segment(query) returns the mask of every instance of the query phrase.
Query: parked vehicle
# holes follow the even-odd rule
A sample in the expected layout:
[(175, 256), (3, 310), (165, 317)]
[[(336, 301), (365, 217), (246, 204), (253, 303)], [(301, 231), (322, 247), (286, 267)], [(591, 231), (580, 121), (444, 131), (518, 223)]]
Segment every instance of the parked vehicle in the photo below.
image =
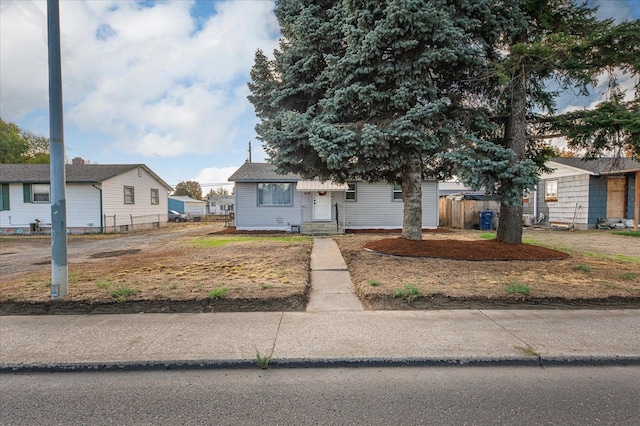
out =
[(174, 210), (169, 210), (168, 213), (168, 221), (172, 221), (177, 223), (180, 222), (187, 222), (189, 219), (188, 215), (181, 213), (178, 212)]

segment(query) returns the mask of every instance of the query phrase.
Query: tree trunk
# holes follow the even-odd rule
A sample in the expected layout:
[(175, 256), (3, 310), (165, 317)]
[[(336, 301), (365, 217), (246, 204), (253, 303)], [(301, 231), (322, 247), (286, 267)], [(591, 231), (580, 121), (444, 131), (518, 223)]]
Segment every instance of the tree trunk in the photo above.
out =
[(402, 196), (404, 204), (404, 209), (402, 237), (412, 240), (422, 240), (422, 185), (421, 158), (418, 156), (409, 161), (404, 167), (402, 171)]
[[(511, 83), (511, 105), (510, 116), (507, 125), (505, 136), (507, 148), (513, 150), (516, 155), (513, 161), (515, 163), (522, 161), (526, 159), (526, 93), (525, 74), (524, 69), (521, 68), (520, 72), (514, 77)], [(498, 229), (497, 230), (497, 240), (513, 244), (520, 244), (522, 241), (522, 201), (520, 198), (516, 205), (509, 205), (501, 204)]]

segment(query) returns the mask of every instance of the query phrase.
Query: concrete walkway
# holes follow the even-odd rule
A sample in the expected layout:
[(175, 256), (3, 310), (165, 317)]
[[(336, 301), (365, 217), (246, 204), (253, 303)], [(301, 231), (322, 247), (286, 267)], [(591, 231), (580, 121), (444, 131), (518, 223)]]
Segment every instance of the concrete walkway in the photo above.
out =
[(334, 241), (329, 238), (315, 240), (312, 252), (312, 284), (311, 299), (306, 312), (262, 312), (240, 313), (18, 316), (0, 316), (0, 372), (28, 371), (130, 370), (145, 369), (255, 367), (260, 359), (269, 361), (271, 366), (293, 367), (411, 365), (518, 365), (541, 366), (562, 364), (575, 365), (640, 365), (640, 309), (614, 310), (495, 310), (387, 311), (364, 311), (354, 292), (345, 264)]
[(357, 311), (363, 311), (363, 307), (355, 292), (346, 264), (336, 243), (330, 238), (314, 238), (314, 242), (311, 255), (311, 282), (310, 299), (306, 309), (307, 312)]

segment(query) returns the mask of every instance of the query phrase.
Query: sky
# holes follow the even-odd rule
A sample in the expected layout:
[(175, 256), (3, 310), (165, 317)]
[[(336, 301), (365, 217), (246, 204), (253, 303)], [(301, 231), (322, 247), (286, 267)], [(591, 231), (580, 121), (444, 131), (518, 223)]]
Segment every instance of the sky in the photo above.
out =
[[(253, 162), (264, 161), (265, 154), (253, 130), (257, 121), (253, 107), (247, 100), (249, 75), (256, 50), (260, 49), (271, 56), (280, 35), (272, 0), (60, 0), (60, 12), (65, 154), (68, 159), (79, 157), (97, 164), (145, 164), (170, 185), (187, 180), (199, 181), (205, 194), (211, 189), (217, 189), (249, 156), (248, 148), (251, 141)], [(0, 0), (0, 118), (38, 135), (49, 136), (46, 0)], [(599, 4), (599, 17), (612, 17), (618, 21), (640, 18), (640, 0), (591, 0), (591, 4)], [(562, 111), (598, 102), (598, 96), (579, 99), (567, 94), (557, 103)]]

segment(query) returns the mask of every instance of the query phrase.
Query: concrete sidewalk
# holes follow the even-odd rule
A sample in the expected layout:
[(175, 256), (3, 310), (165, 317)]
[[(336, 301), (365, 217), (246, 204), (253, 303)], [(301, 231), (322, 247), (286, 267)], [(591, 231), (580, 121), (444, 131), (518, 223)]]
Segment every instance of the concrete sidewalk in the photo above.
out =
[(577, 364), (640, 364), (640, 310), (528, 310), (453, 310), (449, 311), (377, 311), (253, 313), (153, 314), (67, 316), (0, 316), (0, 371), (39, 371), (113, 369), (243, 367), (257, 365), (258, 356), (271, 359), (271, 366), (375, 365), (507, 364), (546, 365), (562, 363)]
[(355, 293), (345, 264), (335, 243), (330, 239), (315, 239), (311, 258), (312, 288), (306, 312), (262, 312), (240, 313), (87, 315), (31, 316), (0, 316), (0, 372), (21, 371), (39, 371), (246, 367), (258, 365), (259, 359), (269, 361), (271, 366), (420, 365), (469, 364), (473, 365), (640, 364), (640, 310), (453, 310), (431, 311), (364, 311)]

